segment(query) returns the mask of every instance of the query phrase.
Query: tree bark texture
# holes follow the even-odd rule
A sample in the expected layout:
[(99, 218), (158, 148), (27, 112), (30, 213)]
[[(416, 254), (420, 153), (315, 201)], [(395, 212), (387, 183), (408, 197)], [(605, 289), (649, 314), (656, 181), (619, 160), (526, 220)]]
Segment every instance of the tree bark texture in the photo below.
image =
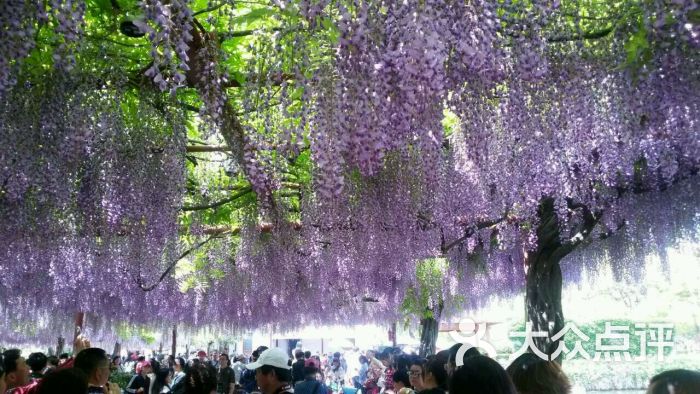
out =
[(562, 275), (559, 263), (562, 257), (558, 221), (553, 204), (553, 200), (547, 199), (541, 203), (539, 214), (540, 220), (537, 230), (538, 242), (536, 250), (527, 254), (526, 259), (527, 272), (526, 277), (526, 302), (527, 316), (532, 325), (532, 332), (542, 331), (548, 333), (548, 338), (534, 337), (534, 342), (538, 349), (549, 356), (557, 349), (559, 341), (552, 341), (551, 337), (563, 329), (565, 324), (561, 300), (562, 286)]

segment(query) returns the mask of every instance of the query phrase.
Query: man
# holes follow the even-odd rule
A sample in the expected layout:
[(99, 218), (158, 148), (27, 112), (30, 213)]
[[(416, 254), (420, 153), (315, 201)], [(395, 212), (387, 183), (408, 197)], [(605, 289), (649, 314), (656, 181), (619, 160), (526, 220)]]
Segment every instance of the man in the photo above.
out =
[(74, 363), (74, 368), (81, 370), (88, 376), (88, 394), (119, 394), (120, 390), (117, 384), (110, 384), (108, 381), (111, 371), (110, 364), (110, 360), (107, 354), (103, 349), (97, 348), (88, 348), (81, 351), (76, 357)]
[(246, 365), (247, 369), (256, 371), (255, 379), (258, 386), (264, 394), (293, 394), (294, 391), (291, 385), (291, 369), (289, 363), (289, 359), (286, 352), (278, 348), (272, 348), (263, 351), (260, 355), (257, 361)]
[(197, 352), (197, 358), (199, 359), (201, 363), (205, 363), (205, 362), (207, 359), (207, 354), (205, 351), (201, 350)]
[(295, 385), (305, 380), (304, 367), (305, 367), (304, 352), (299, 349), (295, 351), (295, 358), (296, 360), (292, 366), (292, 379)]
[(7, 386), (8, 393), (22, 392), (20, 389), (30, 383), (30, 370), (25, 359), (21, 355), (21, 351), (18, 349), (8, 349), (3, 354), (3, 368), (5, 372), (5, 382)]
[(221, 354), (218, 359), (219, 363), (219, 367), (217, 371), (217, 394), (233, 394), (235, 391), (235, 372), (229, 365), (230, 362), (228, 354)]
[[(255, 380), (255, 371), (246, 369), (243, 372), (240, 378), (239, 383), (243, 390), (247, 393), (251, 393), (257, 389), (257, 384)], [(254, 362), (258, 360), (259, 354), (258, 350), (254, 350), (251, 355), (251, 361)]]
[(30, 378), (34, 380), (41, 379), (44, 375), (43, 373), (48, 361), (46, 355), (40, 352), (36, 352), (31, 354), (27, 357), (26, 364), (31, 368)]
[(215, 368), (218, 369), (219, 365), (218, 359), (219, 361), (219, 356), (218, 352), (214, 351), (210, 353), (209, 363)]
[(232, 365), (232, 369), (234, 370), (235, 376), (235, 380), (237, 384), (240, 383), (243, 371), (245, 371), (244, 356), (242, 355), (237, 355), (234, 360), (235, 360), (233, 364)]
[(295, 384), (294, 389), (295, 394), (327, 394), (329, 390), (325, 384), (317, 379), (319, 371), (317, 366), (321, 364), (314, 359), (310, 358), (305, 361), (304, 374), (305, 376), (302, 382)]

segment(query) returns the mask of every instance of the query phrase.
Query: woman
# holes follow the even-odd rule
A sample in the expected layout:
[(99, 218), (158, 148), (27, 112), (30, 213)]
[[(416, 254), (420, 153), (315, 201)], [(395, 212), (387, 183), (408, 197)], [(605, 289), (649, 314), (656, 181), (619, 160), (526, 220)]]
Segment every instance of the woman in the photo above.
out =
[(655, 376), (650, 380), (650, 384), (647, 391), (647, 394), (692, 394), (700, 393), (700, 372), (681, 369), (676, 369), (663, 372)]
[(185, 383), (185, 387), (184, 394), (208, 394), (215, 393), (217, 383), (216, 378), (217, 372), (215, 368), (207, 363), (196, 363), (189, 368), (184, 379)]
[(171, 392), (171, 388), (170, 384), (171, 380), (170, 371), (168, 368), (163, 367), (155, 372), (155, 380), (151, 392), (152, 394), (169, 393)]
[(353, 383), (355, 388), (360, 389), (362, 388), (367, 379), (367, 375), (369, 367), (369, 365), (367, 357), (363, 355), (360, 355), (359, 358), (360, 367), (357, 376), (353, 377)]
[(425, 389), (423, 378), (424, 370), (426, 364), (426, 360), (421, 358), (414, 358), (411, 362), (409, 369), (409, 381), (415, 392), (419, 392)]
[(121, 364), (121, 357), (119, 356), (114, 356), (111, 361), (110, 370), (113, 372), (117, 372), (121, 373), (124, 372), (123, 366)]
[(544, 394), (569, 394), (571, 391), (571, 384), (559, 365), (556, 362), (544, 360), (533, 353), (524, 353), (518, 357), (510, 364), (506, 370), (517, 390), (521, 394), (529, 394), (533, 393)]
[(386, 349), (379, 354), (378, 358), (382, 364), (384, 368), (384, 391), (394, 391), (393, 380), (393, 375), (394, 373), (392, 355), (390, 349)]
[(433, 356), (424, 366), (422, 380), (423, 389), (419, 391), (422, 394), (445, 394), (445, 390), (443, 388), (447, 383), (447, 372), (444, 367), (444, 363), (440, 358)]
[(137, 363), (135, 370), (135, 374), (127, 385), (125, 392), (132, 394), (140, 394), (138, 393), (148, 394), (150, 393), (149, 388), (150, 390), (151, 382), (149, 376), (148, 376), (151, 371), (151, 365), (149, 361), (145, 361)]
[(341, 392), (344, 383), (345, 371), (341, 365), (339, 358), (334, 358), (331, 363), (327, 377), (329, 378), (331, 390), (334, 392)]
[(501, 365), (497, 362), (485, 356), (480, 355), (468, 358), (462, 367), (458, 368), (453, 374), (449, 384), (449, 394), (518, 394), (508, 375)]
[(171, 391), (175, 393), (179, 392), (184, 391), (184, 383), (183, 379), (186, 374), (186, 364), (185, 360), (181, 357), (177, 357), (174, 361), (174, 374), (172, 380), (171, 387)]
[(394, 392), (397, 394), (415, 394), (411, 387), (409, 376), (407, 372), (403, 370), (397, 370), (393, 375), (392, 379), (394, 387)]
[(377, 394), (380, 392), (379, 381), (382, 375), (383, 371), (383, 367), (380, 361), (375, 358), (373, 350), (367, 352), (368, 365), (367, 378), (364, 384), (363, 393), (368, 394)]

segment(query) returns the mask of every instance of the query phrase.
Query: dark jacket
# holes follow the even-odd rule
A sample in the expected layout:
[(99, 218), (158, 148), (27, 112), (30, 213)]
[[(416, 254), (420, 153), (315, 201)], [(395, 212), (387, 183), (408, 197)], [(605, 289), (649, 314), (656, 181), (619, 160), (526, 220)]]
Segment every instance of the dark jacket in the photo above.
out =
[(304, 359), (300, 359), (295, 362), (292, 366), (292, 381), (294, 382), (303, 381), (304, 379), (304, 369), (305, 361)]

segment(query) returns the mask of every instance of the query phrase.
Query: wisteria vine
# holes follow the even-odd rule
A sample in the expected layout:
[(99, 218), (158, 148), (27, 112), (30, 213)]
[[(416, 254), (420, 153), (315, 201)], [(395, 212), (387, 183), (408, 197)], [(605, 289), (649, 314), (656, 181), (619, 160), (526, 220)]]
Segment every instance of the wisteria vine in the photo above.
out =
[[(462, 308), (480, 306), (494, 294), (509, 295), (523, 290), (525, 255), (536, 247), (542, 200), (552, 198), (561, 242), (584, 245), (603, 238), (659, 253), (682, 238), (697, 239), (697, 172), (700, 166), (700, 60), (696, 2), (686, 1), (630, 2), (622, 15), (605, 10), (598, 30), (592, 30), (574, 5), (542, 0), (528, 5), (513, 1), (273, 1), (267, 9), (277, 10), (272, 31), (256, 33), (240, 100), (233, 103), (222, 41), (236, 27), (211, 19), (205, 28), (186, 1), (143, 1), (134, 23), (145, 35), (149, 64), (140, 64), (144, 80), (81, 66), (84, 1), (53, 1), (48, 4), (11, 0), (0, 5), (0, 232), (0, 304), (5, 326), (78, 310), (156, 326), (173, 320), (192, 325), (213, 322), (236, 328), (254, 328), (268, 323), (280, 328), (306, 323), (395, 320), (407, 288), (420, 286), (415, 275), (416, 261), (437, 257), (448, 258), (441, 298)], [(197, 119), (222, 135), (258, 200), (234, 227), (213, 231), (204, 212), (182, 214), (182, 200), (190, 186), (186, 176), (186, 109), (202, 105)], [(38, 78), (22, 61), (41, 51), (49, 50), (56, 64)], [(576, 281), (591, 260), (575, 254), (563, 264), (567, 280)], [(36, 48), (36, 31), (51, 28), (58, 38), (56, 48)], [(213, 232), (210, 243), (180, 262), (178, 256)], [(596, 231), (581, 233), (585, 212), (596, 214)], [(305, 157), (310, 157), (310, 183), (297, 173)], [(637, 252), (615, 257), (616, 263), (633, 266)], [(184, 265), (207, 261), (187, 274)], [(15, 329), (7, 340), (21, 340)]]

